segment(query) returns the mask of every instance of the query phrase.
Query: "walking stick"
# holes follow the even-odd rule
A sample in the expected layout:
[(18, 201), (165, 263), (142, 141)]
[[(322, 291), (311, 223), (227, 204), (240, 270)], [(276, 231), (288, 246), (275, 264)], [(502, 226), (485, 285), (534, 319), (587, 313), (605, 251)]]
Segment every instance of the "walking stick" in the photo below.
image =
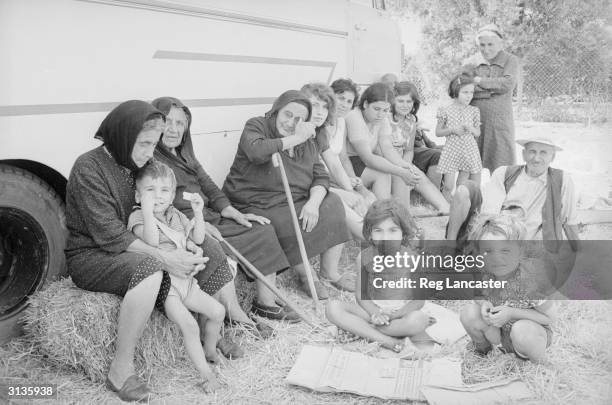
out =
[(315, 310), (318, 309), (318, 296), (315, 287), (310, 264), (306, 251), (301, 232), (291, 192), (284, 166), (280, 154), (277, 152), (272, 155), (272, 162), (274, 166), (279, 168), (287, 200), (289, 205), (294, 229), (298, 243), (298, 245), (307, 277), (309, 289), (312, 297)]
[[(313, 328), (322, 330), (324, 329), (315, 324), (308, 318), (301, 311), (296, 305), (283, 296), (279, 290), (251, 263), (235, 248), (224, 239), (218, 240), (218, 242), (224, 244), (236, 257), (243, 265), (247, 267), (249, 271), (271, 291), (286, 305), (298, 314), (298, 316)], [(218, 239), (212, 237), (216, 240)]]

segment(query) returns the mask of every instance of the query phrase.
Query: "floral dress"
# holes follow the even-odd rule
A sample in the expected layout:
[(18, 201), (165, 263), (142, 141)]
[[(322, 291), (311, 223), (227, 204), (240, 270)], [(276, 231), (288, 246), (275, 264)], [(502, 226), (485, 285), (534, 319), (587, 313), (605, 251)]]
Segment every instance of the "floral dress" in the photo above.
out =
[[(443, 174), (459, 171), (466, 171), (470, 173), (478, 173), (482, 170), (482, 165), (478, 148), (475, 138), (471, 133), (464, 133), (460, 135), (452, 134), (447, 137), (438, 165), (438, 171)], [(444, 128), (460, 127), (466, 125), (473, 127), (480, 128), (480, 113), (478, 108), (468, 105), (461, 105), (458, 103), (454, 102), (449, 105), (439, 108), (437, 115), (438, 123)]]

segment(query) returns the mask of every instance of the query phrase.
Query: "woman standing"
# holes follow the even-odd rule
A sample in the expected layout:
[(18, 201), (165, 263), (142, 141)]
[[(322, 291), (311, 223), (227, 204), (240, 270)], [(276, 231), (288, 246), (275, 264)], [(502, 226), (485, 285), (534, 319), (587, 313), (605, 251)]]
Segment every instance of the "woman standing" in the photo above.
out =
[[(195, 156), (190, 131), (192, 120), (192, 113), (179, 99), (168, 97), (155, 99), (152, 104), (167, 115), (166, 128), (156, 150), (155, 157), (169, 165), (174, 171), (177, 181), (177, 190), (173, 205), (190, 218), (194, 216), (189, 202), (182, 197), (184, 192), (200, 194), (205, 203), (204, 213), (208, 232), (218, 239), (224, 238), (258, 269), (268, 274), (273, 274), (290, 266), (280, 246), (274, 229), (268, 219), (251, 213), (244, 214), (233, 207), (228, 199), (207, 174)], [(235, 291), (229, 287), (221, 289), (219, 299), (227, 308), (227, 313), (230, 321), (241, 323), (250, 328), (255, 327), (258, 334), (267, 337), (272, 333), (271, 328), (263, 323), (251, 320), (242, 310), (235, 299)], [(281, 308), (276, 312), (263, 312), (259, 314), (272, 319), (294, 321), (299, 320), (299, 316), (288, 308)], [(256, 280), (258, 295), (265, 296), (267, 289), (261, 282)]]
[[(321, 275), (333, 281), (339, 279), (338, 265), (343, 243), (350, 239), (345, 222), (345, 212), (339, 197), (332, 193), (328, 193), (329, 177), (319, 158), (320, 151), (314, 140), (315, 128), (309, 121), (312, 109), (309, 99), (299, 91), (289, 90), (280, 96), (266, 115), (248, 120), (243, 131), (235, 158), (224, 185), (223, 190), (236, 208), (242, 211), (269, 218), (276, 231), (281, 246), (291, 266), (297, 271), (302, 289), (308, 293), (307, 276), (301, 258), (279, 169), (272, 165), (272, 154), (279, 153), (286, 170), (292, 196), (301, 224), (301, 231), (308, 256), (321, 255)], [(314, 274), (318, 297), (322, 299), (328, 298), (327, 291)], [(273, 305), (274, 296), (265, 297), (271, 305), (254, 301), (254, 307), (266, 310)]]
[(481, 135), (477, 138), (483, 166), (493, 172), (497, 167), (515, 164), (515, 152), (514, 145), (515, 139), (512, 105), (512, 93), (516, 83), (519, 71), (519, 65), (517, 57), (503, 50), (503, 37), (498, 27), (492, 24), (480, 29), (477, 35), (477, 42), (481, 53), (470, 60), (474, 65), (474, 82), (476, 86), (471, 104), (480, 109), (481, 123)]
[[(69, 232), (66, 250), (68, 271), (77, 286), (90, 291), (111, 293), (123, 297), (120, 310), (117, 331), (116, 351), (108, 372), (107, 385), (123, 400), (130, 401), (146, 399), (150, 393), (148, 386), (136, 376), (134, 365), (134, 349), (154, 306), (162, 308), (170, 286), (169, 272), (179, 277), (185, 277), (199, 265), (206, 263), (206, 259), (185, 251), (177, 250), (165, 252), (146, 244), (129, 231), (126, 226), (129, 215), (135, 203), (133, 172), (144, 165), (151, 158), (164, 127), (165, 116), (151, 105), (143, 101), (132, 100), (121, 104), (108, 114), (100, 126), (95, 137), (102, 140), (104, 144), (80, 156), (73, 167), (67, 185), (66, 208), (66, 219)], [(223, 280), (225, 275), (209, 263), (205, 272), (214, 274), (213, 279)]]

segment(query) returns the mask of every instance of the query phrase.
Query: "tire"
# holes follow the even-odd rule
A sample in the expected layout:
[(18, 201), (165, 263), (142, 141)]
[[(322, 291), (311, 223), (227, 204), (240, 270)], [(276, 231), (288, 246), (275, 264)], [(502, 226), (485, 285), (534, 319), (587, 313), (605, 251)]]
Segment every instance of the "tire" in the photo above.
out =
[(39, 178), (24, 170), (10, 166), (0, 164), (0, 343), (4, 343), (13, 337), (22, 333), (20, 318), (27, 305), (27, 297), (50, 282), (65, 274), (65, 259), (63, 251), (67, 234), (65, 223), (65, 213), (63, 201), (55, 191)]

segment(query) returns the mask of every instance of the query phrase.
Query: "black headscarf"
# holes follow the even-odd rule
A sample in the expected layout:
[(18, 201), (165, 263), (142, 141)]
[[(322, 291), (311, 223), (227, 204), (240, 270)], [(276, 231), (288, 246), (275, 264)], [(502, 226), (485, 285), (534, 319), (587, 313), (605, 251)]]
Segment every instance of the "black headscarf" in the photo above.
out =
[(143, 127), (144, 123), (152, 119), (159, 118), (165, 120), (164, 114), (150, 104), (146, 102), (138, 100), (131, 100), (120, 104), (111, 111), (102, 122), (95, 135), (95, 139), (101, 140), (116, 162), (120, 165), (134, 171), (138, 169), (131, 157), (132, 151), (137, 138)]
[(197, 175), (198, 168), (200, 165), (195, 155), (190, 132), (190, 128), (192, 121), (192, 115), (190, 111), (179, 99), (172, 97), (161, 97), (152, 101), (152, 105), (163, 113), (168, 115), (172, 107), (179, 108), (183, 110), (187, 118), (187, 124), (180, 143), (175, 150), (177, 154), (173, 154), (163, 143), (163, 135), (161, 140), (157, 145), (157, 151), (165, 158), (179, 165), (192, 174)]
[[(278, 112), (288, 104), (293, 102), (304, 105), (308, 111), (308, 115), (305, 121), (309, 121), (312, 113), (312, 107), (309, 99), (303, 92), (296, 90), (288, 90), (280, 95), (274, 102), (270, 110), (265, 114), (267, 130), (271, 138), (281, 138), (282, 136), (277, 129), (276, 122)], [(293, 148), (297, 156), (301, 156), (304, 148), (304, 144), (301, 144)]]

